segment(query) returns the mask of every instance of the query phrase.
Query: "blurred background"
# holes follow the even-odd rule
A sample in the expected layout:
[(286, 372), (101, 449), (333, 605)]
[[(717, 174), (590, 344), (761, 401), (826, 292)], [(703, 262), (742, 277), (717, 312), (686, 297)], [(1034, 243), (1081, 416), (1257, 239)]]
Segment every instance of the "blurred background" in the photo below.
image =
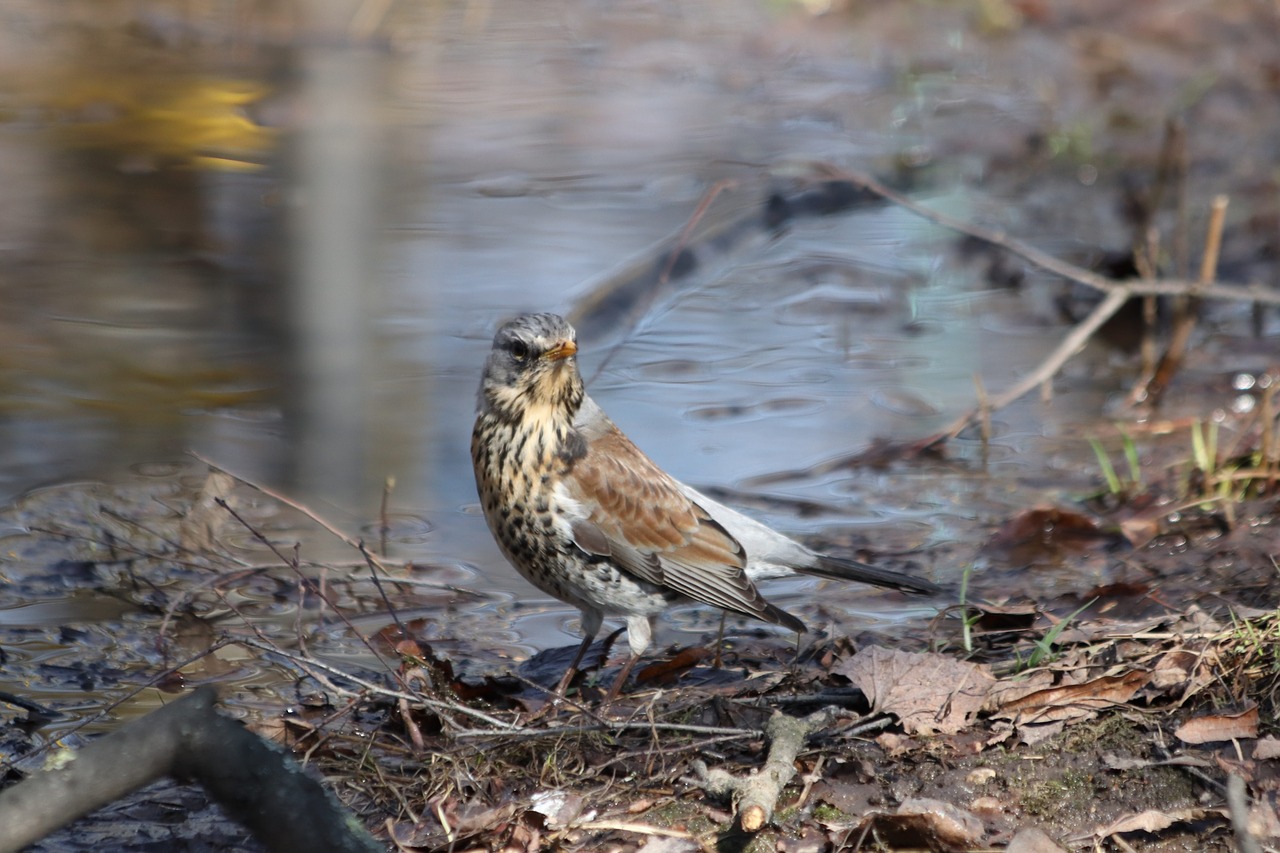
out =
[[(502, 564), (476, 512), (467, 448), (477, 375), (497, 323), (523, 309), (571, 311), (618, 269), (683, 229), (713, 186), (727, 180), (703, 223), (755, 220), (771, 188), (827, 162), (895, 177), (933, 207), (1003, 228), (1082, 264), (1130, 244), (1125, 195), (1152, 169), (1168, 116), (1197, 109), (1188, 147), (1214, 153), (1187, 177), (1192, 201), (1237, 180), (1230, 223), (1274, 239), (1276, 136), (1272, 122), (1277, 70), (1258, 4), (1169, 4), (1130, 13), (1096, 2), (1059, 13), (1034, 3), (594, 2), (291, 0), (12, 0), (0, 8), (0, 299), (0, 497), (74, 479), (165, 476), (191, 463), (190, 450), (309, 503), (354, 530), (375, 518), (384, 481), (395, 477), (394, 509), (433, 533), (419, 545), (430, 558), (467, 564), (527, 592)], [(958, 249), (956, 238), (897, 208), (876, 206), (744, 240), (678, 292), (665, 293), (582, 352), (592, 395), (668, 470), (697, 485), (754, 493), (753, 477), (806, 468), (865, 447), (875, 438), (928, 436), (974, 402), (974, 378), (1003, 389), (1054, 345), (1068, 323), (1035, 270), (993, 268)], [(1116, 356), (1098, 351), (1070, 365), (1050, 406), (1032, 400), (999, 414), (995, 444), (956, 443), (948, 479), (932, 469), (813, 473), (773, 487), (754, 508), (791, 532), (892, 530), (896, 547), (925, 547), (1026, 503), (1009, 481), (1074, 488), (1092, 454), (1076, 426), (1097, 417), (1133, 377), (1111, 375)], [(1229, 344), (1246, 370), (1267, 364), (1277, 331), (1271, 317), (1258, 344)], [(1247, 280), (1254, 270), (1226, 252), (1224, 276)], [(1244, 323), (1248, 307), (1227, 310), (1224, 322)], [(1066, 436), (1063, 448), (1028, 443)]]

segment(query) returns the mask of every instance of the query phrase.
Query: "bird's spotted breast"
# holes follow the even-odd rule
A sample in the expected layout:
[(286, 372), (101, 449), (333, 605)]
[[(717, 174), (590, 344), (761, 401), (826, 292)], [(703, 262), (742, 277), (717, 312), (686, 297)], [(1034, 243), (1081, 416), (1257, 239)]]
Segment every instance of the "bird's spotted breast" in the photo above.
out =
[(586, 442), (570, 427), (551, 429), (538, 436), (529, 435), (530, 424), (514, 424), (481, 416), (477, 421), (471, 443), (478, 490), (486, 519), (504, 555), (523, 577), (548, 594), (580, 608), (609, 612), (660, 612), (675, 595), (623, 572), (605, 555), (588, 553), (575, 542), (572, 519), (584, 516), (583, 508), (566, 491), (563, 484), (576, 462), (586, 454)]

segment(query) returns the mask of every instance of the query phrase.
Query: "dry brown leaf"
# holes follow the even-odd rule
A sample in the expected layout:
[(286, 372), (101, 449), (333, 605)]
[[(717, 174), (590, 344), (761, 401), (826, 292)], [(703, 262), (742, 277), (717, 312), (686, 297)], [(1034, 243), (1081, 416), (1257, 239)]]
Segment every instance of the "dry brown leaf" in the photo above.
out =
[(1178, 727), (1173, 734), (1186, 744), (1197, 744), (1246, 738), (1257, 738), (1259, 721), (1258, 706), (1254, 705), (1238, 712), (1213, 714), (1192, 718)]
[(1100, 543), (1111, 541), (1114, 537), (1100, 529), (1094, 521), (1080, 513), (1055, 507), (1041, 507), (1027, 510), (1005, 522), (984, 547), (984, 553), (1010, 562), (1027, 563), (1081, 553)]
[(891, 757), (895, 757), (904, 753), (915, 747), (917, 743), (914, 739), (891, 732), (884, 732), (875, 738), (875, 742)]
[(1064, 685), (1037, 691), (1007, 703), (1000, 708), (998, 716), (1010, 718), (1018, 725), (1041, 724), (1056, 721), (1067, 721), (1091, 717), (1098, 711), (1128, 702), (1149, 681), (1149, 673), (1132, 671), (1121, 675), (1096, 678), (1080, 684)]
[(871, 646), (834, 667), (833, 671), (846, 677), (866, 695), (874, 711), (895, 714), (908, 734), (957, 733), (969, 726), (973, 718), (983, 707), (987, 693), (995, 681), (988, 668), (936, 654), (910, 653)]
[(712, 655), (710, 651), (702, 647), (687, 647), (670, 659), (645, 666), (637, 673), (635, 680), (637, 684), (649, 686), (673, 684), (684, 673)]
[(1262, 794), (1255, 799), (1249, 811), (1248, 820), (1249, 829), (1256, 838), (1269, 840), (1280, 838), (1280, 815), (1277, 815), (1274, 799), (1274, 794)]
[[(548, 828), (562, 828), (568, 826), (582, 815), (585, 804), (585, 796), (559, 789), (544, 789), (534, 793), (530, 799), (529, 810), (542, 816)], [(594, 811), (587, 815), (588, 820), (594, 818)]]
[(1008, 678), (1003, 678), (993, 685), (988, 694), (985, 710), (994, 711), (1022, 698), (1052, 687), (1054, 683), (1054, 674), (1047, 670), (1039, 670), (1026, 674)]
[(1227, 817), (1225, 809), (1207, 809), (1192, 808), (1164, 812), (1156, 810), (1150, 810), (1124, 816), (1105, 827), (1099, 828), (1095, 834), (1101, 839), (1113, 835), (1140, 831), (1155, 833), (1181, 822), (1199, 821), (1209, 816)]
[(1018, 831), (1010, 841), (1004, 853), (1065, 853), (1064, 848), (1058, 845), (1053, 839), (1040, 829), (1033, 827), (1026, 827)]
[(1128, 518), (1122, 518), (1119, 523), (1120, 531), (1134, 548), (1140, 548), (1144, 546), (1159, 534), (1161, 527), (1161, 517), (1145, 514), (1139, 514)]
[(926, 821), (931, 836), (948, 848), (966, 849), (980, 844), (986, 834), (983, 822), (973, 814), (953, 804), (938, 800), (925, 798), (908, 798), (898, 808), (894, 816), (922, 818)]
[(1000, 605), (983, 603), (966, 605), (969, 609), (977, 611), (978, 617), (973, 626), (974, 630), (983, 634), (1006, 633), (1015, 633), (1029, 631), (1033, 626), (1039, 614), (1039, 608), (1034, 604)]
[(1265, 760), (1274, 759), (1280, 756), (1280, 740), (1270, 734), (1257, 742), (1252, 753), (1252, 758), (1256, 760)]
[(1176, 649), (1163, 655), (1156, 664), (1152, 673), (1151, 686), (1161, 690), (1165, 690), (1185, 684), (1196, 667), (1199, 657), (1184, 649)]
[(970, 849), (980, 845), (985, 835), (985, 828), (981, 820), (974, 815), (952, 804), (932, 799), (913, 798), (905, 801), (893, 814), (873, 813), (863, 819), (860, 832), (865, 833), (874, 832), (878, 841), (892, 849), (912, 848), (933, 849)]

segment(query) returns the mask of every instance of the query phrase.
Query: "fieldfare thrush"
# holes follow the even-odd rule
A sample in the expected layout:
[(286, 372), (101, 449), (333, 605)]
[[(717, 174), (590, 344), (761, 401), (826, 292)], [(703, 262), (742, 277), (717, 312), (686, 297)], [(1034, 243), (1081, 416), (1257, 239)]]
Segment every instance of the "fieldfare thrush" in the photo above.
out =
[(471, 451), (483, 514), (504, 556), (534, 587), (581, 610), (584, 640), (556, 692), (563, 696), (605, 616), (625, 617), (631, 654), (605, 700), (615, 699), (638, 658), (651, 642), (653, 617), (676, 602), (697, 601), (803, 633), (804, 623), (761, 596), (756, 581), (803, 574), (925, 593), (940, 591), (932, 582), (852, 561), (822, 555), (670, 477), (633, 444), (586, 393), (576, 362), (576, 333), (572, 326), (558, 314), (524, 314), (504, 324), (497, 332), (481, 378)]

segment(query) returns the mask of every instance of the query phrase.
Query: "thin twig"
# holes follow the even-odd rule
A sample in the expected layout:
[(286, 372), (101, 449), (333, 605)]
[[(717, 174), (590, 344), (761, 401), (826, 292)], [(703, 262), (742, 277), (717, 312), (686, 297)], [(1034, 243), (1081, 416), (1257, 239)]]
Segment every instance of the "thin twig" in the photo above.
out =
[[(1031, 372), (1023, 377), (1010, 388), (990, 399), (987, 404), (991, 411), (1002, 409), (1052, 377), (1089, 339), (1133, 294), (1128, 287), (1116, 286), (1093, 310), (1086, 318), (1076, 325), (1063, 341)], [(953, 438), (966, 428), (980, 411), (976, 408), (965, 413), (944, 430), (943, 434)]]
[(1166, 351), (1147, 386), (1143, 401), (1150, 405), (1157, 405), (1185, 358), (1200, 312), (1200, 297), (1204, 290), (1210, 286), (1215, 279), (1228, 200), (1225, 195), (1218, 195), (1213, 200), (1199, 277), (1188, 291), (1177, 298), (1172, 331)]
[(757, 738), (761, 736), (761, 730), (671, 723), (661, 723), (645, 721), (627, 722), (612, 722), (606, 720), (594, 725), (562, 726), (540, 729), (528, 729), (495, 731), (491, 730), (463, 730), (454, 732), (453, 736), (458, 739), (491, 737), (495, 736), (529, 738), (553, 737), (603, 732), (616, 733), (627, 731), (647, 731), (654, 730), (689, 734), (744, 738), (748, 737)]
[(714, 200), (724, 191), (736, 187), (737, 181), (733, 179), (722, 179), (714, 184), (703, 196), (695, 210), (677, 237), (671, 249), (666, 263), (659, 277), (658, 286), (666, 285), (669, 281), (671, 273), (681, 253), (687, 244), (690, 236), (699, 223), (705, 216)]
[(388, 536), (390, 531), (389, 512), (389, 507), (391, 496), (395, 488), (396, 480), (395, 476), (389, 476), (384, 480), (379, 517), (379, 534), (380, 538), (379, 549), (379, 555), (385, 558), (388, 552)]
[[(1146, 394), (1145, 390), (1154, 375), (1156, 367), (1156, 327), (1158, 320), (1158, 301), (1155, 295), (1145, 295), (1143, 299), (1142, 310), (1143, 328), (1140, 346), (1141, 364), (1141, 379), (1131, 390), (1129, 397), (1130, 405), (1139, 402)], [(1154, 226), (1149, 226), (1146, 231), (1144, 248), (1140, 251), (1135, 251), (1135, 264), (1143, 281), (1153, 281), (1158, 277), (1159, 261), (1159, 230)]]
[(388, 688), (361, 678), (336, 666), (327, 664), (317, 659), (291, 653), (276, 646), (268, 640), (255, 640), (248, 638), (238, 638), (234, 642), (264, 651), (280, 657), (337, 694), (344, 696), (358, 696), (358, 692), (336, 685), (326, 677), (319, 675), (316, 671), (323, 671), (359, 686), (368, 693), (394, 699), (406, 698), (439, 712), (447, 711), (471, 716), (508, 733), (515, 731), (514, 725), (462, 704), (440, 699), (435, 699)]
[(1197, 287), (1200, 298), (1259, 302), (1280, 306), (1280, 291), (1255, 283), (1246, 285), (1217, 283), (1201, 288), (1198, 282), (1176, 279), (1167, 279), (1148, 282), (1140, 281), (1116, 281), (1060, 259), (1010, 236), (1006, 232), (982, 227), (931, 209), (886, 186), (871, 176), (863, 173), (823, 167), (823, 171), (830, 175), (848, 180), (940, 226), (993, 244), (1047, 271), (1101, 292), (1108, 293), (1122, 288), (1132, 295), (1179, 295)]
[(606, 830), (628, 832), (636, 834), (683, 839), (695, 839), (694, 835), (686, 831), (630, 822), (606, 820), (595, 820), (572, 825), (573, 830)]
[[(360, 543), (333, 524), (306, 506), (268, 487), (255, 482), (194, 451), (187, 451), (190, 455), (212, 468), (223, 472), (259, 492), (302, 513), (341, 541), (356, 550), (360, 550)], [(375, 555), (370, 554), (369, 559), (382, 570), (389, 573), (387, 565)]]

